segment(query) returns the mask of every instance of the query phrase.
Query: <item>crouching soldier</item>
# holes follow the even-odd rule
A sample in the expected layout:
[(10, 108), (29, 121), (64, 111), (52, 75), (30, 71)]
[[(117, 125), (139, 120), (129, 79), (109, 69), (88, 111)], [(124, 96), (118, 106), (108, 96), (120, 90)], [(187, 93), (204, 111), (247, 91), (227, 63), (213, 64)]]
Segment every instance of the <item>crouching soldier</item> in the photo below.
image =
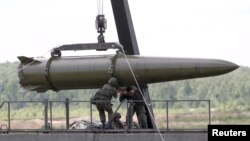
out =
[(109, 121), (105, 127), (105, 129), (125, 129), (125, 127), (123, 123), (121, 122), (120, 117), (121, 119), (121, 114), (118, 112), (117, 112), (113, 114), (113, 116), (112, 120)]

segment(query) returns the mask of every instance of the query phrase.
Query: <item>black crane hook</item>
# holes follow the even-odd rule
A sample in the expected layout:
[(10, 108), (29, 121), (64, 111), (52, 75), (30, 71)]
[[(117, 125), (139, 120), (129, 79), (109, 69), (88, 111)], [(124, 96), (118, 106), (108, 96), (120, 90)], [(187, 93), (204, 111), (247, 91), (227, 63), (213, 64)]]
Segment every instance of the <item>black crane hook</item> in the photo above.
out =
[(103, 32), (104, 34), (107, 27), (107, 20), (106, 20), (104, 15), (103, 14), (101, 15), (97, 15), (96, 20), (96, 28), (98, 33), (100, 33), (97, 39), (98, 39), (98, 43), (105, 43)]

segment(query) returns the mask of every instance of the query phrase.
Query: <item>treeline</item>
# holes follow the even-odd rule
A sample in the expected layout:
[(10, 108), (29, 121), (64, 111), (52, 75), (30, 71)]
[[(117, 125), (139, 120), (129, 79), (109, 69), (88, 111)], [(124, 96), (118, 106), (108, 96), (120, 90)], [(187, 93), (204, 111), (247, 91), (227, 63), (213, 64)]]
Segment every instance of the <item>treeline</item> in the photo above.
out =
[[(246, 67), (240, 67), (240, 68), (230, 73), (224, 75), (213, 77), (195, 79), (152, 84), (149, 85), (149, 90), (151, 97), (151, 99), (156, 100), (163, 100), (161, 99), (170, 100), (202, 100), (211, 100), (212, 107), (220, 109), (229, 110), (250, 110), (250, 68)], [(67, 98), (71, 100), (88, 100), (94, 94), (96, 90), (74, 90), (54, 92), (52, 91), (48, 91), (45, 93), (28, 92), (20, 88), (17, 75), (18, 71), (18, 62), (10, 63), (11, 62), (0, 63), (0, 102), (5, 101), (19, 101), (26, 100), (31, 101), (48, 99), (49, 100), (64, 100)]]
[(250, 68), (246, 67), (240, 67), (240, 68), (230, 73), (224, 75), (212, 77), (203, 78), (187, 80), (171, 82), (166, 83), (154, 84), (150, 85), (150, 91), (152, 97), (157, 98), (175, 100), (179, 99), (190, 100), (211, 100), (211, 106), (218, 109), (227, 110), (250, 110)]

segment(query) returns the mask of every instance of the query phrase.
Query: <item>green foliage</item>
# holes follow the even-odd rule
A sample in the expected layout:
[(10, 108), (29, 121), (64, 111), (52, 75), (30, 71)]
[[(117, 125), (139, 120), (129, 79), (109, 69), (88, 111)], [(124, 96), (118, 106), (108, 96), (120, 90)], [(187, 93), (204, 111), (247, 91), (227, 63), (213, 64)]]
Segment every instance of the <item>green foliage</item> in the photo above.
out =
[[(250, 96), (250, 69), (247, 67), (240, 67), (240, 68), (230, 73), (224, 75), (212, 77), (195, 79), (186, 80), (169, 82), (154, 84), (149, 85), (149, 91), (152, 99), (161, 99), (174, 100), (179, 99), (189, 100), (193, 99), (200, 100), (211, 100), (211, 104), (212, 108), (215, 108), (222, 111), (241, 111), (250, 109), (250, 102), (249, 104)], [(201, 104), (196, 104), (196, 106), (201, 106)], [(175, 106), (179, 106), (176, 103)], [(192, 105), (196, 103), (191, 103)]]

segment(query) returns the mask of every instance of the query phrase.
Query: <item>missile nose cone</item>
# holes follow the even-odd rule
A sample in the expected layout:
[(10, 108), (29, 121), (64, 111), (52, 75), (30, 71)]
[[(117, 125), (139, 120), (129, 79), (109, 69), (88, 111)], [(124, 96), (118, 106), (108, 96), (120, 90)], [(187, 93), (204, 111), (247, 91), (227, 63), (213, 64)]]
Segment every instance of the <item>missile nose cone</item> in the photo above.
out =
[(236, 64), (231, 62), (227, 62), (226, 66), (228, 70), (232, 71), (240, 67), (239, 66), (239, 65)]
[(239, 66), (238, 65), (228, 61), (220, 60), (218, 63), (220, 67), (219, 67), (221, 70), (221, 72), (227, 73), (232, 71), (238, 68)]
[(209, 63), (201, 63), (200, 65), (202, 69), (201, 68), (201, 72), (205, 72), (216, 75), (224, 74), (232, 71), (238, 68), (239, 67), (238, 65), (228, 61), (220, 60), (213, 60)]

